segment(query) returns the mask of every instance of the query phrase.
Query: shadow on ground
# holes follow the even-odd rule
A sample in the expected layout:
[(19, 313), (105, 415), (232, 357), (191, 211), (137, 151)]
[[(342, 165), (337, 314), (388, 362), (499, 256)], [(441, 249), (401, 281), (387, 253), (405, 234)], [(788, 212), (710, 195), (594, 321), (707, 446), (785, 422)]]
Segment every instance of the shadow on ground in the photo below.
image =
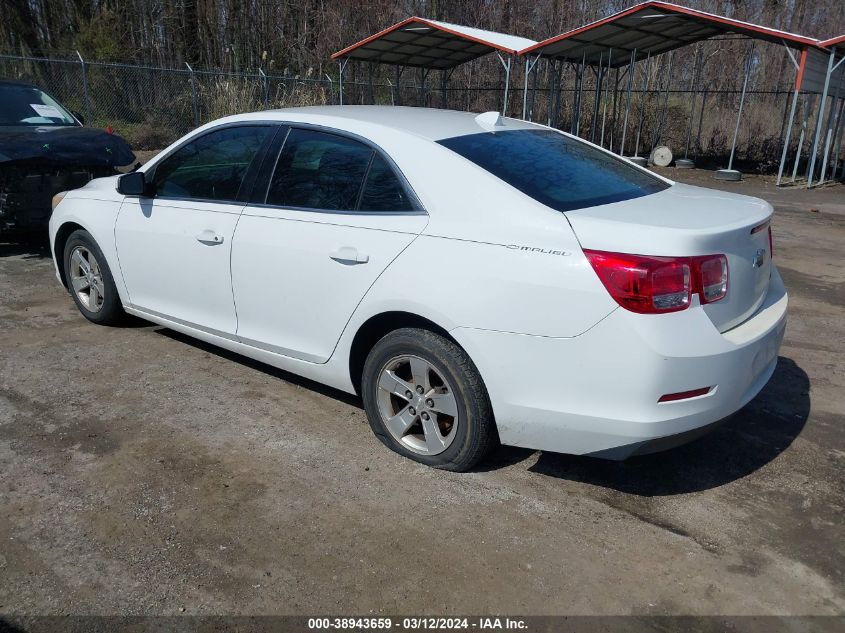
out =
[[(171, 339), (193, 347), (227, 360), (233, 361), (289, 383), (297, 385), (358, 408), (363, 409), (362, 400), (355, 396), (311, 380), (274, 367), (183, 334), (160, 326), (155, 332)], [(149, 322), (142, 322), (149, 326)]]
[(667, 451), (616, 462), (587, 457), (543, 453), (529, 470), (542, 475), (605, 487), (640, 496), (665, 496), (695, 492), (715, 488), (743, 478), (777, 458), (797, 437), (806, 423), (810, 412), (809, 377), (792, 359), (780, 357), (774, 376), (761, 393), (730, 420), (707, 435), (689, 444)]
[[(707, 435), (689, 444), (663, 452), (631, 458), (622, 462), (553, 453), (543, 453), (529, 471), (542, 475), (600, 486), (639, 496), (666, 496), (712, 489), (747, 476), (773, 460), (787, 448), (799, 434), (807, 421), (810, 412), (809, 377), (792, 359), (780, 357), (776, 370), (768, 384), (757, 397), (730, 420)], [(359, 408), (363, 406), (359, 398), (165, 328), (159, 328), (159, 334), (228, 360), (234, 361), (290, 383), (295, 384)], [(477, 468), (476, 472), (488, 472), (520, 463), (535, 454), (533, 450), (511, 447), (501, 447)]]

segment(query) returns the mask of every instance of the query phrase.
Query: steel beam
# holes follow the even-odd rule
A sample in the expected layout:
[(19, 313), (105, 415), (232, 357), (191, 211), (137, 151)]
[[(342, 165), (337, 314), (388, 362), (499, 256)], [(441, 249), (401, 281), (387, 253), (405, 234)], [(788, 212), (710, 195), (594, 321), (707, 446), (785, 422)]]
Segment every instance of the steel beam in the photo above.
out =
[(580, 136), (580, 127), (581, 111), (583, 88), (583, 76), (585, 68), (585, 61), (584, 61), (586, 54), (584, 53), (582, 57), (582, 61), (576, 71), (576, 103), (573, 107), (571, 133), (576, 136)]
[(840, 103), (839, 113), (837, 119), (836, 128), (833, 135), (835, 151), (831, 169), (831, 179), (836, 179), (837, 166), (839, 165), (840, 149), (841, 151), (843, 130), (845, 130), (845, 126), (842, 125), (842, 120), (845, 115), (845, 98), (843, 98)]
[(529, 112), (528, 116), (529, 120), (533, 120), (533, 116), (535, 111), (536, 97), (537, 90), (538, 86), (539, 75), (541, 75), (538, 68), (533, 77), (531, 89), (531, 97), (529, 103)]
[(815, 130), (811, 144), (809, 165), (807, 172), (807, 188), (811, 188), (816, 159), (819, 138), (823, 122), (831, 74), (835, 57), (835, 49), (830, 53), (828, 66), (819, 103)]
[(343, 105), (344, 103), (343, 78), (344, 72), (349, 59), (350, 58), (343, 58), (339, 63), (339, 78), (338, 82), (339, 86), (339, 105)]
[(594, 71), (596, 78), (596, 84), (595, 88), (593, 112), (590, 129), (590, 142), (594, 142), (595, 140), (600, 103), (600, 95), (602, 94), (604, 70), (603, 61), (603, 51), (600, 58), (600, 60), (598, 72)]
[(200, 124), (200, 115), (198, 99), (198, 94), (195, 75), (193, 69), (186, 61), (185, 64), (188, 69), (190, 74), (192, 97), (192, 109), (194, 117), (194, 123), (197, 128)]
[[(669, 89), (671, 85), (674, 57), (673, 53), (670, 53), (667, 68), (665, 85), (662, 89), (663, 95), (663, 104), (660, 110), (660, 113), (656, 122), (653, 135), (651, 149), (649, 153), (649, 159), (662, 136), (665, 125), (665, 119), (668, 109)], [(660, 93), (658, 93), (658, 102), (660, 98)]]
[(703, 120), (705, 109), (706, 100), (710, 89), (706, 86), (702, 94), (702, 99), (700, 108), (698, 128), (696, 136), (696, 141), (695, 146), (697, 155), (702, 151), (701, 137), (703, 126)]
[(747, 89), (748, 80), (750, 73), (752, 63), (754, 46), (752, 42), (748, 53), (745, 66), (745, 70), (741, 95), (737, 116), (728, 165), (727, 169), (732, 170), (733, 163), (741, 120)]
[(88, 80), (86, 63), (78, 50), (76, 52), (81, 65), (82, 81), (83, 85), (84, 101), (86, 113), (86, 121), (87, 125), (93, 125), (92, 106), (91, 107), (90, 93), (88, 84)]
[(696, 88), (700, 71), (700, 59), (701, 47), (697, 46), (695, 52), (693, 74), (691, 79), (690, 88), (691, 95), (690, 102), (690, 110), (686, 140), (685, 144), (684, 159), (688, 159), (689, 149), (691, 138), (692, 128), (695, 111)]
[(632, 88), (633, 78), (636, 61), (636, 48), (631, 53), (631, 58), (629, 63), (628, 78), (626, 93), (626, 102), (624, 119), (619, 152), (618, 152), (620, 156), (624, 156), (625, 150), (625, 144), (631, 101)]
[(844, 76), (837, 85), (836, 89), (834, 93), (828, 118), (826, 141), (820, 177), (818, 185), (826, 181), (826, 175), (829, 153), (831, 148), (831, 144), (836, 138), (838, 133), (839, 119), (839, 112), (842, 108), (836, 109), (839, 102), (840, 91)]
[(528, 118), (528, 88), (529, 76), (534, 69), (541, 57), (541, 55), (537, 55), (532, 63), (530, 55), (526, 57), (525, 63), (524, 84), (523, 98), (522, 119), (525, 120)]
[(616, 67), (614, 74), (614, 85), (612, 101), (610, 129), (608, 143), (608, 148), (611, 152), (613, 148), (614, 134), (616, 131), (616, 124), (618, 119), (617, 114), (617, 110), (619, 93), (620, 71), (620, 67)]
[(650, 50), (647, 55), (641, 94), (640, 113), (635, 144), (634, 158), (638, 158), (639, 156), (640, 141), (646, 105), (645, 100), (646, 100), (649, 83), (650, 57)]
[(821, 133), (828, 94), (830, 79), (834, 68), (835, 52), (835, 48), (830, 52), (829, 61), (819, 105), (815, 131), (811, 147), (810, 162), (807, 174), (807, 189), (812, 187), (814, 172), (817, 155), (819, 139)]
[[(600, 141), (599, 145), (603, 147), (605, 131), (609, 90), (604, 90), (603, 95), (602, 119), (601, 128)], [(606, 73), (608, 77), (611, 69), (612, 48), (608, 50), (608, 60)]]
[(790, 111), (788, 120), (783, 127), (782, 135), (784, 139), (783, 146), (776, 184), (776, 186), (780, 186), (782, 179), (783, 172), (785, 167), (789, 144), (794, 123), (794, 119), (801, 87), (798, 83), (798, 74), (800, 71), (800, 66), (789, 47), (784, 42), (784, 47), (795, 70), (796, 78), (794, 83), (795, 87), (791, 103)]
[(792, 174), (790, 183), (794, 183), (797, 177), (797, 173), (799, 166), (801, 153), (811, 110), (812, 110), (813, 100), (814, 96), (810, 96), (808, 104), (808, 98), (805, 98), (804, 105), (804, 115), (798, 142)]
[(795, 113), (799, 96), (800, 89), (796, 88), (793, 95), (788, 121), (785, 129), (783, 146), (776, 183), (776, 186), (780, 186), (785, 165), (792, 129), (794, 122)]
[(512, 56), (508, 56), (506, 62), (500, 53), (496, 53), (498, 58), (504, 69), (505, 75), (505, 80), (503, 94), (502, 116), (506, 116), (508, 102), (510, 78), (512, 61)]

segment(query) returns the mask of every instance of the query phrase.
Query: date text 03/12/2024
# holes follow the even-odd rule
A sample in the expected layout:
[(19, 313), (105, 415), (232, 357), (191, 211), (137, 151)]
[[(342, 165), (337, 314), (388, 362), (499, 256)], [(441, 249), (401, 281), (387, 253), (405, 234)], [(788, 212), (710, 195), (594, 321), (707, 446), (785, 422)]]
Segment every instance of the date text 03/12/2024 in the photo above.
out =
[(475, 618), (457, 617), (405, 617), (400, 620), (394, 620), (390, 618), (363, 618), (346, 617), (342, 618), (308, 618), (308, 630), (391, 630), (395, 628), (401, 630), (525, 630), (527, 626), (525, 620), (517, 618), (483, 617)]

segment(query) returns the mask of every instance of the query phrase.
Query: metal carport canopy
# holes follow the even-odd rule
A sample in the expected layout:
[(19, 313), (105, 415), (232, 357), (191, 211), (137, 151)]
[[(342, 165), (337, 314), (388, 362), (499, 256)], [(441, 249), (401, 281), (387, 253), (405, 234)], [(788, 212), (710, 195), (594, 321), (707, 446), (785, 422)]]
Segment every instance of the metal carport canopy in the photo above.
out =
[(826, 48), (830, 48), (842, 46), (845, 47), (845, 33), (843, 35), (819, 42), (819, 46)]
[(362, 61), (439, 70), (448, 70), (492, 52), (514, 55), (523, 49), (535, 45), (536, 41), (522, 37), (416, 17), (411, 17), (374, 35), (333, 54), (332, 59), (346, 58)]
[(521, 55), (532, 54), (594, 65), (600, 63), (607, 67), (607, 60), (601, 57), (609, 49), (620, 52), (614, 55), (610, 65), (614, 68), (630, 64), (632, 51), (636, 50), (636, 59), (643, 59), (649, 54), (653, 56), (724, 34), (734, 34), (786, 45), (798, 49), (819, 45), (819, 40), (700, 11), (666, 2), (648, 1), (634, 6), (603, 19), (540, 42), (521, 51)]

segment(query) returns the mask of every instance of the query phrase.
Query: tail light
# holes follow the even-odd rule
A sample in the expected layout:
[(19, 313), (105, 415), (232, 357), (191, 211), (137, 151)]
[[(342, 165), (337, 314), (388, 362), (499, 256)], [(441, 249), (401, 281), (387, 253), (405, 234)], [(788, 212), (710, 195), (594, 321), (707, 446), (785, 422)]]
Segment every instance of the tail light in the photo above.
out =
[(773, 237), (771, 225), (769, 225), (768, 230), (769, 248), (770, 246), (769, 252), (770, 258), (773, 258)]
[(728, 285), (728, 270), (727, 259), (723, 254), (698, 257), (656, 257), (589, 250), (584, 250), (585, 254), (605, 287), (619, 305), (633, 312), (644, 314), (666, 313), (684, 310), (689, 306), (692, 294), (699, 294), (701, 303), (712, 303), (726, 297)]
[(699, 282), (701, 304), (717, 302), (727, 295), (728, 276), (728, 266), (727, 259), (723, 254), (692, 258), (695, 272), (695, 277)]
[(584, 251), (600, 279), (611, 295), (621, 306), (638, 313), (662, 313), (682, 310), (689, 306), (691, 294), (691, 268), (689, 259), (664, 258), (586, 250)]

